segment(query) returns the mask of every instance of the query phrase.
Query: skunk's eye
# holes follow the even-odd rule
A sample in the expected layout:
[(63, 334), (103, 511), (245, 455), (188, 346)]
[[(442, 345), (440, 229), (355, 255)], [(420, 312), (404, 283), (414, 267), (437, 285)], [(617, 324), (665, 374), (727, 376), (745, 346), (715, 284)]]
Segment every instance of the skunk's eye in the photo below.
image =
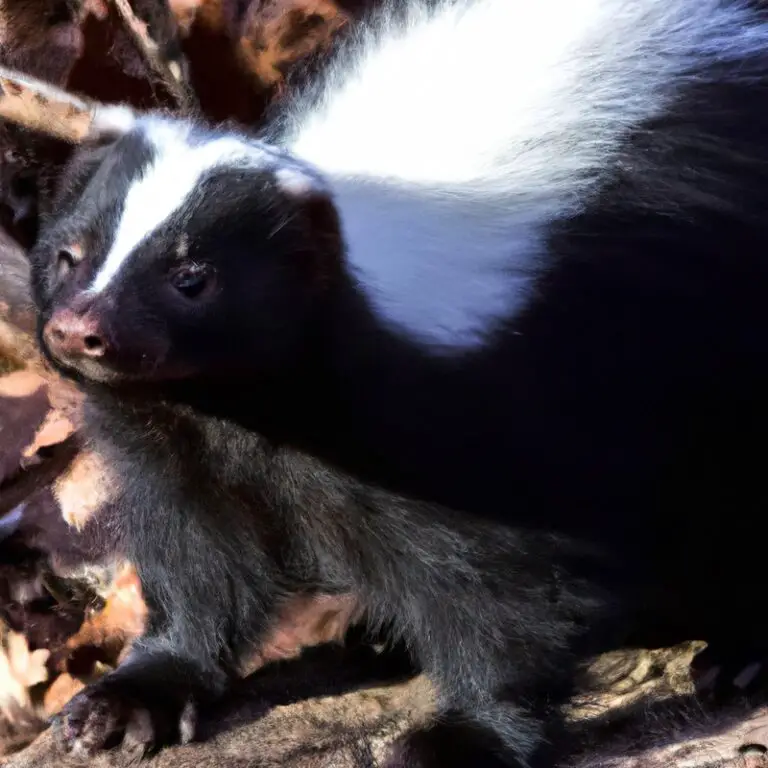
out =
[(177, 267), (170, 273), (169, 278), (172, 286), (187, 299), (198, 299), (212, 287), (214, 275), (213, 269), (209, 265), (190, 262)]

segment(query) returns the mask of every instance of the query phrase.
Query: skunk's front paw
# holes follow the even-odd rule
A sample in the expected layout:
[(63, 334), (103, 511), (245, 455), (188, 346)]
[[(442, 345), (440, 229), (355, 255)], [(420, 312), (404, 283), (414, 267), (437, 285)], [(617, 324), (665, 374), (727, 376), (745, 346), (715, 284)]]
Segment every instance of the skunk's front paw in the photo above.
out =
[(90, 686), (74, 697), (54, 720), (55, 737), (65, 751), (77, 756), (90, 757), (100, 750), (118, 746), (129, 761), (139, 760), (149, 751), (174, 742), (186, 743), (194, 739), (196, 722), (196, 707), (191, 699), (180, 692), (161, 690), (151, 685), (140, 686), (128, 676), (122, 679), (108, 675), (102, 680)]

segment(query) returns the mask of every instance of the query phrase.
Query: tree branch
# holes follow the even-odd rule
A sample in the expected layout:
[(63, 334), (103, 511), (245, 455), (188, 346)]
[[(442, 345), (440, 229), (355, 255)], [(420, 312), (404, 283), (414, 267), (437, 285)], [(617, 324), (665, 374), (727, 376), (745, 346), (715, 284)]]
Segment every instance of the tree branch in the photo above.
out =
[(113, 0), (114, 7), (119, 15), (127, 32), (146, 62), (151, 71), (155, 73), (178, 106), (183, 111), (188, 111), (196, 106), (196, 99), (187, 79), (183, 63), (178, 60), (169, 60), (163, 53), (159, 44), (150, 34), (147, 22), (141, 19), (133, 9), (129, 0)]

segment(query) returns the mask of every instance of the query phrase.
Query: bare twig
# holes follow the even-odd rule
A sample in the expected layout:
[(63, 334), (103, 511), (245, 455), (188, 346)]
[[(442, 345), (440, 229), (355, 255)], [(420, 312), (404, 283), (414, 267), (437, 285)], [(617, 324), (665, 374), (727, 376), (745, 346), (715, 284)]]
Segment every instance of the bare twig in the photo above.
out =
[(0, 120), (4, 119), (26, 128), (72, 143), (79, 143), (86, 139), (105, 133), (120, 132), (129, 128), (137, 114), (128, 106), (103, 104), (86, 100), (53, 85), (15, 70), (0, 66)]
[(80, 142), (89, 132), (93, 118), (93, 109), (88, 103), (69, 93), (50, 84), (11, 69), (0, 67), (0, 117), (27, 128), (71, 142)]
[(114, 5), (130, 37), (150, 68), (159, 78), (179, 108), (186, 112), (196, 105), (196, 100), (193, 92), (187, 80), (182, 64), (178, 61), (170, 61), (162, 54), (160, 46), (152, 37), (149, 32), (148, 24), (137, 15), (133, 9), (129, 0), (113, 0)]

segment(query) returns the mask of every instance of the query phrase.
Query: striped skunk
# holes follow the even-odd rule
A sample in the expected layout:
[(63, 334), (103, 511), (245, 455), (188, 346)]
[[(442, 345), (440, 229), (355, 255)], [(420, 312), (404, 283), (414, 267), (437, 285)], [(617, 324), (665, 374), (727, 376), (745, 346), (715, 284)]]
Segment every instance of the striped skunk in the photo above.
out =
[[(768, 316), (768, 109), (768, 9), (747, 0), (457, 0), (407, 5), (375, 15), (352, 34), (322, 77), (257, 136), (184, 119), (114, 109), (100, 136), (76, 155), (32, 255), (41, 345), (54, 364), (87, 389), (92, 441), (119, 471), (124, 546), (140, 571), (151, 614), (148, 634), (124, 667), (72, 701), (65, 717), (64, 741), (89, 752), (128, 723), (125, 745), (192, 736), (194, 705), (224, 691), (244, 648), (265, 632), (281, 599), (299, 593), (355, 593), (370, 622), (406, 639), (415, 657), (438, 684), (444, 716), (432, 729), (411, 735), (393, 757), (394, 764), (550, 766), (557, 751), (560, 703), (571, 693), (584, 658), (618, 644), (696, 637), (727, 644), (759, 578), (764, 546), (758, 527), (768, 496), (757, 446), (768, 428), (768, 362), (761, 352)], [(741, 644), (760, 654), (765, 633), (756, 631)]]

